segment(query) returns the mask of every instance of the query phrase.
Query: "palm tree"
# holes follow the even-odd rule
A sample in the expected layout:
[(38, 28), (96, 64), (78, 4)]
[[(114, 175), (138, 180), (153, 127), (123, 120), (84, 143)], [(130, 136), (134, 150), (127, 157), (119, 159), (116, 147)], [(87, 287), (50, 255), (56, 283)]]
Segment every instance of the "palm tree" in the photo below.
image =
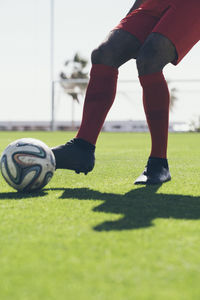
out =
[(80, 103), (80, 97), (82, 97), (85, 92), (87, 86), (88, 80), (88, 74), (86, 70), (85, 72), (85, 69), (88, 63), (88, 61), (80, 56), (77, 52), (72, 59), (66, 61), (64, 65), (65, 67), (65, 71), (60, 73), (60, 83), (65, 93), (71, 97), (72, 101), (72, 106), (71, 123), (71, 127), (74, 128), (74, 122), (75, 102)]

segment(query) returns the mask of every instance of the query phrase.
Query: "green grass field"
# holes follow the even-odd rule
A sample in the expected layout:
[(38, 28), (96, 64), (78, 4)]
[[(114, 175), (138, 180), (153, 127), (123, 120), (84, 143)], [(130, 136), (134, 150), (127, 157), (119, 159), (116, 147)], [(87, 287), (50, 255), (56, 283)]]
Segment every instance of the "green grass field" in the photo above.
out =
[[(195, 133), (181, 134), (169, 134), (169, 152), (168, 152), (172, 181), (160, 186), (145, 187), (133, 185), (134, 180), (142, 172), (149, 153), (150, 141), (148, 134), (131, 133), (127, 134), (109, 133), (102, 133), (97, 145), (95, 170), (87, 175), (78, 175), (71, 171), (58, 170), (51, 181), (41, 192), (23, 196), (8, 186), (1, 176), (0, 207), (0, 299), (25, 300), (109, 300), (158, 299), (193, 300), (200, 299), (200, 135)], [(73, 133), (29, 132), (0, 132), (0, 152), (13, 140), (24, 137), (32, 137), (40, 139), (52, 147), (73, 137)]]

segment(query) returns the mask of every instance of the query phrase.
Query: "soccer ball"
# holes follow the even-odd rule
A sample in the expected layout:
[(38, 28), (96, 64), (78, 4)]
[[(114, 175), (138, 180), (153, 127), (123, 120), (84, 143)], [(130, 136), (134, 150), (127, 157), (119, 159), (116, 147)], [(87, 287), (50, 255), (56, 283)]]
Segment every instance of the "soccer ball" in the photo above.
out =
[(7, 147), (2, 154), (0, 164), (1, 172), (4, 178), (8, 184), (14, 188), (19, 191), (23, 191), (27, 192), (41, 189), (43, 187), (50, 181), (54, 173), (55, 169), (55, 158), (53, 153), (49, 147), (46, 144), (39, 140), (31, 138), (22, 138), (11, 143)]

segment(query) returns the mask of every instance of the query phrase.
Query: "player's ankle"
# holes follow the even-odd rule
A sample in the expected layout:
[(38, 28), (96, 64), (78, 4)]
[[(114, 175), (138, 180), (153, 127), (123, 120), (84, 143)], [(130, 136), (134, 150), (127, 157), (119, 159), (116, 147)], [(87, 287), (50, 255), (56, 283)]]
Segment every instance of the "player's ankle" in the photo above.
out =
[(74, 139), (77, 143), (78, 144), (86, 149), (91, 150), (95, 150), (95, 145), (84, 139), (79, 137), (75, 137)]
[(148, 159), (148, 160), (152, 160), (156, 161), (161, 164), (166, 164), (168, 161), (168, 159), (164, 157), (151, 156), (151, 154)]

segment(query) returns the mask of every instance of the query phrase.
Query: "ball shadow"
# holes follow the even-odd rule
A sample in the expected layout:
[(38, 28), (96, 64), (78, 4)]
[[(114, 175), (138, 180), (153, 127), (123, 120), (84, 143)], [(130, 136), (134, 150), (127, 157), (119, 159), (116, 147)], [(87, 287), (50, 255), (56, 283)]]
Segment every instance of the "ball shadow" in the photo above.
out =
[(42, 191), (32, 192), (31, 193), (25, 192), (17, 192), (17, 191), (1, 193), (0, 191), (0, 201), (3, 200), (19, 200), (31, 198), (38, 198), (46, 196), (48, 193), (44, 190), (40, 190)]

